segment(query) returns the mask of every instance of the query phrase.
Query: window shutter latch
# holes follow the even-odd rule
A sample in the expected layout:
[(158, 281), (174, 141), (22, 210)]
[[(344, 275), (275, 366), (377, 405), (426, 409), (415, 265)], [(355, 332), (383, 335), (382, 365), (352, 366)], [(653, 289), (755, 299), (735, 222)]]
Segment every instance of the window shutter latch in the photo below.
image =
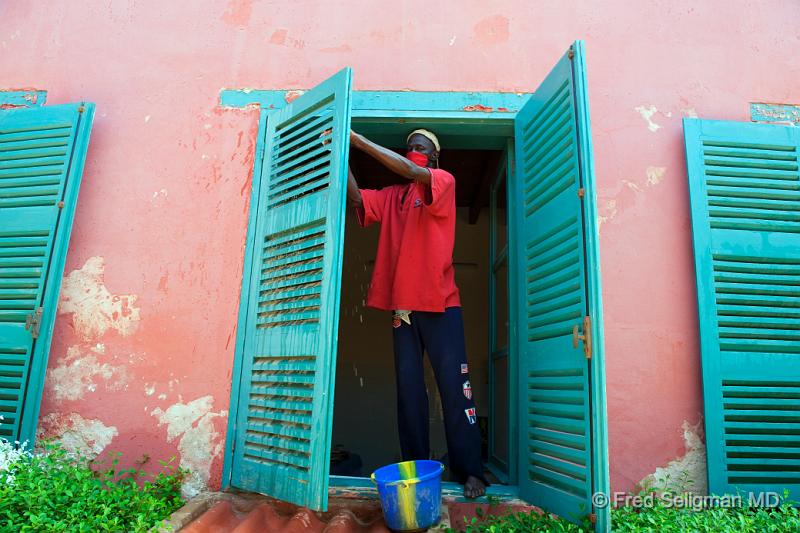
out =
[(578, 349), (579, 341), (583, 341), (583, 349), (586, 359), (591, 359), (592, 355), (591, 319), (589, 316), (585, 316), (583, 320), (583, 334), (579, 334), (579, 326), (574, 324), (573, 331), (573, 347)]
[(38, 338), (40, 329), (43, 312), (43, 307), (38, 307), (34, 312), (26, 317), (25, 328), (26, 330), (30, 330), (32, 339)]

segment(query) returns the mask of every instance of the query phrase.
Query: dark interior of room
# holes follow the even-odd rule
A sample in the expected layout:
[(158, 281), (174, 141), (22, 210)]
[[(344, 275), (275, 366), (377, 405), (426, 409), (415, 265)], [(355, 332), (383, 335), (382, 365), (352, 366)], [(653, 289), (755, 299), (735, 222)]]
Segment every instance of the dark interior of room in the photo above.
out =
[[(457, 207), (470, 207), (470, 222), (474, 223), (480, 214), (480, 209), (489, 207), (489, 198), (490, 182), (497, 176), (498, 166), (501, 160), (502, 150), (452, 149), (443, 149), (440, 158), (439, 166), (453, 174), (457, 180), (456, 195)], [(387, 169), (377, 161), (359, 150), (350, 148), (350, 165), (360, 188), (378, 189), (405, 181)], [(497, 202), (499, 207), (505, 207), (505, 196)], [(399, 149), (395, 151), (404, 154)]]

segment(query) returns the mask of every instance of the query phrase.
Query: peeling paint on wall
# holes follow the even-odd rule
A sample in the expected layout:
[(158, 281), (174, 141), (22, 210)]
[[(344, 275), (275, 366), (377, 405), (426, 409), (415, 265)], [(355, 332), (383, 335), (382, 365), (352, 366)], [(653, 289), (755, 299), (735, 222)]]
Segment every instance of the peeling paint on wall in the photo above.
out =
[(666, 172), (667, 168), (662, 166), (648, 166), (646, 170), (647, 180), (647, 184), (650, 186), (659, 184), (663, 179)]
[(229, 0), (228, 4), (228, 8), (222, 17), (224, 21), (233, 26), (246, 27), (251, 17), (253, 0)]
[(114, 295), (105, 287), (103, 278), (105, 266), (104, 259), (98, 255), (88, 259), (82, 267), (69, 273), (63, 280), (59, 305), (59, 313), (64, 314), (72, 313), (75, 332), (84, 340), (100, 339), (110, 328), (125, 336), (129, 336), (135, 331), (140, 320), (140, 309), (135, 306), (137, 295)]
[(97, 419), (85, 419), (80, 414), (72, 412), (70, 413), (51, 413), (41, 418), (37, 432), (37, 440), (46, 439), (53, 439), (61, 443), (64, 449), (71, 453), (81, 453), (93, 458), (102, 453), (119, 433), (115, 426), (107, 426)]
[(642, 192), (642, 189), (638, 184), (634, 182), (629, 180), (623, 179), (622, 182), (623, 183), (630, 189), (636, 192)]
[(653, 104), (649, 106), (638, 106), (634, 109), (642, 116), (642, 118), (647, 122), (648, 128), (651, 132), (655, 132), (662, 127), (653, 121), (652, 118), (658, 110)]
[(468, 105), (462, 108), (464, 111), (473, 112), (492, 112), (494, 108), (478, 104)]
[(598, 228), (601, 228), (604, 223), (609, 222), (635, 204), (639, 201), (639, 197), (644, 195), (649, 188), (656, 187), (660, 185), (666, 175), (667, 167), (663, 166), (648, 166), (645, 170), (645, 177), (638, 177), (634, 180), (631, 180), (623, 178), (619, 179), (617, 189), (611, 194), (611, 198), (607, 200), (598, 202)]
[(304, 95), (304, 91), (300, 90), (291, 90), (286, 92), (284, 98), (286, 102), (286, 103), (290, 103), (299, 98), (303, 93)]
[(117, 390), (122, 388), (129, 378), (124, 367), (112, 365), (102, 360), (105, 355), (105, 345), (97, 344), (86, 353), (78, 346), (72, 346), (68, 347), (66, 356), (60, 360), (58, 366), (47, 370), (45, 381), (46, 394), (59, 401), (68, 400), (75, 401), (83, 398), (85, 394), (96, 390), (98, 379), (104, 381), (108, 389)]
[(180, 454), (180, 466), (191, 471), (184, 483), (182, 489), (184, 496), (190, 498), (207, 489), (212, 461), (222, 453), (224, 441), (214, 427), (213, 419), (217, 417), (226, 417), (228, 411), (212, 412), (213, 398), (210, 394), (187, 403), (177, 403), (164, 410), (157, 408), (152, 411), (151, 415), (157, 417), (160, 425), (167, 425), (167, 442), (173, 442), (178, 439), (178, 450)]
[(682, 425), (686, 454), (670, 462), (665, 466), (656, 468), (655, 472), (647, 476), (638, 483), (642, 488), (654, 488), (658, 490), (668, 490), (672, 492), (690, 492), (694, 494), (703, 495), (707, 494), (706, 451), (703, 435), (703, 423), (702, 419), (694, 425), (685, 420)]
[(509, 19), (503, 15), (497, 14), (483, 19), (476, 24), (473, 28), (473, 38), (475, 42), (481, 45), (494, 45), (502, 43), (509, 39)]
[(289, 35), (289, 29), (281, 28), (274, 31), (270, 37), (268, 43), (275, 45), (284, 46), (288, 48), (292, 48), (300, 50), (306, 48), (306, 42), (303, 40)]
[(598, 232), (599, 232), (603, 224), (613, 219), (617, 216), (618, 210), (616, 206), (616, 200), (608, 200), (602, 205), (600, 207), (598, 215)]

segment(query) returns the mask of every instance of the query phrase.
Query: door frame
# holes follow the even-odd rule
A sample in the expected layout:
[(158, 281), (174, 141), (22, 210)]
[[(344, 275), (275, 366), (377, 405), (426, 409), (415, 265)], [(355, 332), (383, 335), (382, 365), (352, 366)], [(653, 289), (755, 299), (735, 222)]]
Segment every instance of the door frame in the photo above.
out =
[[(490, 135), (505, 136), (513, 140), (515, 115), (528, 99), (531, 93), (353, 91), (351, 116), (354, 122), (368, 123), (372, 122), (387, 123), (423, 122), (472, 129), (491, 130)], [(279, 90), (222, 90), (219, 103), (224, 107), (239, 108), (257, 107), (260, 111), (253, 171), (250, 205), (259, 200), (267, 121), (271, 113), (287, 105), (287, 97), (297, 91)], [(231, 392), (225, 443), (221, 489), (231, 488), (233, 456), (244, 347), (244, 328), (237, 327), (246, 320), (249, 295), (243, 292), (240, 296), (233, 367)], [(375, 492), (362, 482), (367, 478), (352, 478), (341, 476), (330, 476), (330, 487), (360, 494)], [(517, 422), (511, 415), (516, 409), (515, 402), (509, 401), (509, 474), (516, 473), (516, 451), (511, 444), (516, 442)], [(509, 304), (509, 375), (516, 375), (517, 353), (514, 311)], [(510, 477), (509, 485), (489, 486), (486, 496), (476, 501), (485, 501), (487, 496), (499, 497), (504, 500), (516, 498), (516, 477)], [(249, 272), (254, 260), (254, 247), (249, 238), (255, 230), (255, 217), (248, 217), (247, 234), (243, 272)], [(511, 292), (511, 280), (516, 279), (516, 268), (513, 257), (509, 257), (509, 292)], [(443, 488), (457, 497), (456, 484), (445, 482)], [(508, 156), (512, 165), (507, 177), (508, 183), (515, 179), (512, 156)], [(509, 379), (509, 396), (512, 400), (518, 393)], [(507, 195), (513, 189), (507, 185)]]
[[(495, 135), (504, 135), (513, 141), (516, 115), (532, 93), (361, 91), (353, 91), (351, 118), (359, 122), (426, 122), (432, 124), (458, 125), (464, 128), (490, 128)], [(254, 162), (251, 202), (258, 200), (264, 149), (267, 116), (274, 110), (282, 108), (297, 91), (281, 90), (235, 90), (223, 89), (220, 94), (221, 107), (259, 109), (261, 113)], [(241, 378), (241, 366), (244, 340), (243, 329), (237, 328), (230, 406), (223, 464), (222, 489), (230, 487), (237, 403)], [(600, 391), (605, 391), (605, 374), (601, 371), (604, 358), (604, 343), (595, 341), (591, 366), (595, 381), (590, 396), (592, 407), (592, 424), (596, 427), (602, 426), (605, 416), (605, 402)], [(592, 291), (590, 295), (590, 315), (598, 317), (594, 338), (602, 338), (602, 305), (600, 299), (600, 259), (595, 249), (587, 258), (587, 273)], [(518, 450), (510, 447), (509, 478), (510, 485), (489, 487), (486, 496), (469, 502), (488, 503), (488, 497), (499, 498), (504, 501), (518, 501)], [(588, 194), (596, 194), (596, 185), (593, 174), (591, 129), (589, 123), (580, 126), (583, 157), (580, 164), (584, 178), (583, 186)], [(329, 493), (374, 497), (374, 489), (364, 485), (365, 478), (330, 476)], [(598, 447), (592, 449), (593, 473), (598, 486), (607, 486), (607, 435), (602, 431)], [(518, 366), (517, 325), (518, 320), (516, 306), (509, 306), (509, 372), (516, 374)], [(580, 64), (577, 70), (576, 97), (581, 104), (577, 111), (588, 118), (585, 72), (585, 64)], [(598, 237), (596, 205), (592, 201), (584, 213), (585, 233)], [(515, 257), (509, 256), (509, 294), (515, 289), (518, 276)], [(518, 431), (517, 418), (509, 411), (509, 442), (516, 443)], [(453, 483), (443, 483), (443, 491), (459, 502), (460, 489)], [(247, 272), (253, 260), (252, 245), (246, 242), (244, 267)], [(240, 301), (239, 322), (247, 308), (247, 294)], [(508, 180), (509, 185), (517, 174), (512, 156)], [(517, 238), (515, 224), (509, 224), (509, 241)], [(518, 392), (510, 379), (510, 398), (518, 397)], [(248, 236), (254, 229), (255, 219), (248, 221)], [(509, 201), (509, 217), (513, 217), (514, 202)], [(510, 409), (516, 409), (516, 402), (510, 402)], [(603, 528), (608, 527), (608, 521), (603, 519)], [(513, 187), (507, 185), (509, 195)]]
[[(516, 430), (518, 405), (509, 401), (506, 413), (509, 439), (515, 438), (507, 442), (507, 460), (503, 467), (495, 455), (494, 439), (496, 424), (496, 403), (495, 362), (503, 357), (507, 358), (507, 382), (506, 387), (509, 398), (517, 395), (517, 381), (516, 352), (512, 355), (512, 344), (516, 347), (517, 339), (511, 335), (512, 327), (516, 325), (516, 306), (511, 305), (512, 283), (511, 262), (516, 260), (516, 251), (511, 244), (518, 237), (510, 235), (516, 228), (507, 222), (513, 219), (510, 200), (512, 192), (508, 185), (513, 180), (514, 138), (510, 137), (506, 141), (500, 160), (498, 170), (491, 180), (489, 192), (489, 315), (489, 368), (489, 431), (487, 468), (500, 480), (507, 483), (517, 480), (517, 449)], [(497, 296), (498, 273), (503, 264), (506, 269), (506, 317), (508, 324), (505, 347), (498, 347)], [(505, 206), (506, 224), (505, 246), (501, 250), (497, 250), (498, 224), (497, 213), (498, 191), (504, 181), (506, 191)]]

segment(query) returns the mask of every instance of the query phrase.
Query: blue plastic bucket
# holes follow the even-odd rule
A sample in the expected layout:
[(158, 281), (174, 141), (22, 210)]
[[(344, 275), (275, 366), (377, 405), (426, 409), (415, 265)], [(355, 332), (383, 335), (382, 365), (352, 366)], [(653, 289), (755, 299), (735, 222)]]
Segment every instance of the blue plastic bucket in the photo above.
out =
[(395, 531), (412, 531), (426, 529), (436, 524), (440, 516), (441, 490), (441, 476), (445, 466), (437, 461), (420, 460), (397, 463), (382, 467), (371, 474), (372, 481), (377, 484), (386, 523), (389, 528)]

